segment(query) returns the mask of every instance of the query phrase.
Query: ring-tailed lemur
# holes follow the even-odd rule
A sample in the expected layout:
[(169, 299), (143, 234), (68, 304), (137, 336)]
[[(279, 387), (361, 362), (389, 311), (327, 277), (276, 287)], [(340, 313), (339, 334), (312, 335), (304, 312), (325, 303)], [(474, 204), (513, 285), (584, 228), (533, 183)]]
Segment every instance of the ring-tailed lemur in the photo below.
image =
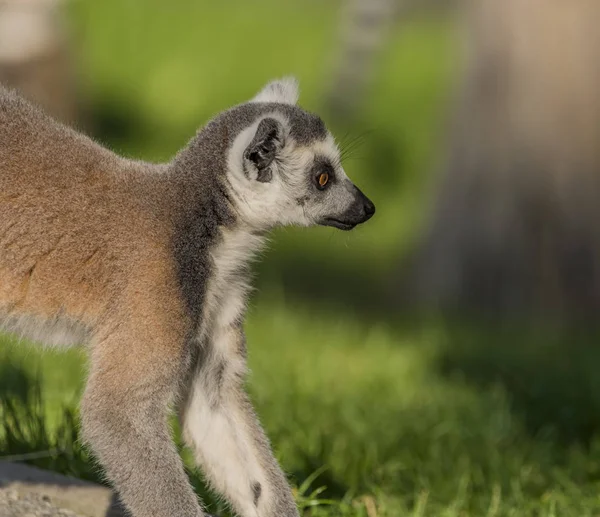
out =
[(5, 329), (51, 344), (88, 343), (90, 373), (82, 404), (82, 427), (84, 435), (133, 517), (200, 517), (204, 513), (189, 483), (170, 436), (167, 418), (169, 404), (178, 406), (185, 440), (211, 484), (226, 496), (234, 510), (243, 517), (297, 517), (294, 498), (243, 389), (247, 354), (242, 326), (248, 289), (246, 267), (265, 240), (265, 234), (276, 225), (328, 225), (347, 230), (373, 216), (374, 206), (345, 175), (334, 140), (320, 118), (297, 107), (297, 85), (292, 79), (270, 83), (251, 101), (229, 109), (212, 119), (170, 163), (157, 165), (121, 158), (79, 133), (57, 123), (10, 91), (0, 90), (0, 321)]

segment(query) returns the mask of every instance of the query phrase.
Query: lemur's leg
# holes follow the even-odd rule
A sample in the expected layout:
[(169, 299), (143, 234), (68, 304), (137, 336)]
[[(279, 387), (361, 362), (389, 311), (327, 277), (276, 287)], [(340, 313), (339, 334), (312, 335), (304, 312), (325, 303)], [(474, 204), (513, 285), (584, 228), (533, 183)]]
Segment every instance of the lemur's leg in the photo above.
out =
[(193, 448), (196, 460), (214, 487), (226, 496), (233, 508), (242, 517), (298, 517), (298, 511), (288, 483), (272, 453), (269, 442), (257, 418), (243, 386), (246, 369), (245, 346), (243, 331), (238, 328), (230, 328), (217, 334), (199, 359), (180, 413), (186, 443)]
[(82, 403), (83, 435), (105, 469), (108, 478), (119, 492), (121, 500), (135, 517), (200, 517), (204, 515), (183, 468), (182, 462), (172, 441), (167, 421), (168, 407), (175, 395), (181, 378), (186, 376), (183, 357), (185, 351), (180, 332), (168, 331), (168, 325), (150, 316), (127, 323), (128, 330), (122, 327), (98, 337), (92, 350), (90, 375)]

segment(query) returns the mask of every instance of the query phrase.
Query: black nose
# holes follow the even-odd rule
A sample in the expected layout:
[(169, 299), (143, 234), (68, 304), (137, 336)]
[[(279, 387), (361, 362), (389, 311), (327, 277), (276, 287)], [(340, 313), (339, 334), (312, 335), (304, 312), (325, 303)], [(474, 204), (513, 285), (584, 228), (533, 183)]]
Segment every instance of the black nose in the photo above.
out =
[(362, 209), (364, 213), (364, 218), (363, 222), (369, 219), (374, 215), (375, 211), (375, 207), (372, 201), (366, 196), (364, 194), (360, 189), (356, 188), (358, 195), (358, 200), (362, 205)]
[(367, 218), (371, 218), (375, 213), (376, 209), (375, 210), (375, 206), (372, 201), (365, 197), (364, 206), (365, 216), (366, 214)]

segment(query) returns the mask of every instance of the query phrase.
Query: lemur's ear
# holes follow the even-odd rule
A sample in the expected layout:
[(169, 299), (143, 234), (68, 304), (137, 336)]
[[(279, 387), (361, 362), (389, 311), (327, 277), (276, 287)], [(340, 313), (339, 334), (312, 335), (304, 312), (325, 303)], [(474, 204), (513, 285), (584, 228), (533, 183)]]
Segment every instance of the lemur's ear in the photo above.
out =
[(272, 81), (263, 88), (250, 102), (269, 102), (295, 105), (298, 100), (299, 94), (299, 88), (298, 81), (293, 77), (286, 77), (281, 79)]
[(261, 182), (270, 182), (272, 179), (272, 174), (271, 165), (280, 149), (284, 146), (284, 133), (282, 124), (276, 119), (267, 117), (260, 121), (253, 139), (244, 152), (244, 170), (247, 176), (255, 179)]

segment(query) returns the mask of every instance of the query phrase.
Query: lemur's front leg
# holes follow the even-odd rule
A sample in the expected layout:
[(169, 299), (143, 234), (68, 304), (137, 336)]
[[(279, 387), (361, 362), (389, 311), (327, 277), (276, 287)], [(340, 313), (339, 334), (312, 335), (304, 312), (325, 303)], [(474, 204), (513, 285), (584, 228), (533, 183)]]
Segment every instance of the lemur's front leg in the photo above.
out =
[[(105, 468), (107, 477), (118, 491), (121, 500), (134, 517), (204, 517), (204, 513), (185, 473), (183, 464), (172, 441), (167, 421), (168, 405), (174, 398), (182, 374), (181, 357), (184, 344), (183, 333), (171, 328), (166, 318), (171, 314), (148, 311), (131, 318), (131, 324), (99, 332), (92, 348), (90, 374), (82, 405), (82, 424), (84, 437)], [(148, 296), (149, 300), (159, 299)]]
[(245, 347), (243, 331), (238, 328), (230, 328), (216, 333), (198, 360), (180, 413), (185, 441), (194, 451), (196, 460), (213, 486), (225, 496), (238, 514), (243, 517), (298, 517), (298, 511), (288, 483), (273, 454), (268, 440), (257, 418), (243, 386), (246, 369)]

